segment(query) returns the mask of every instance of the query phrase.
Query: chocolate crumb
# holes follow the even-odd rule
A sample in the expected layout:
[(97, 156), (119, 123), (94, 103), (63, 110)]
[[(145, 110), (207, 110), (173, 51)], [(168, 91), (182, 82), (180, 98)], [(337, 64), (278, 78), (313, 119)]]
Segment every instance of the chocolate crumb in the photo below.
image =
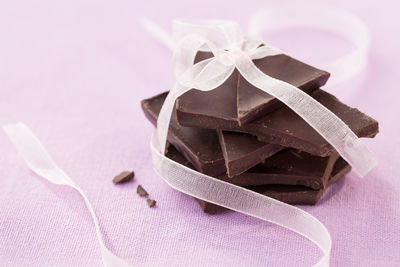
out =
[(115, 176), (113, 180), (112, 180), (114, 184), (124, 183), (129, 181), (133, 179), (135, 175), (136, 174), (132, 171), (124, 171), (119, 174), (120, 175)]
[(137, 193), (141, 196), (145, 197), (149, 195), (145, 189), (140, 185), (138, 185), (137, 189)]
[(147, 203), (149, 207), (154, 207), (156, 205), (156, 201), (152, 199), (147, 199)]

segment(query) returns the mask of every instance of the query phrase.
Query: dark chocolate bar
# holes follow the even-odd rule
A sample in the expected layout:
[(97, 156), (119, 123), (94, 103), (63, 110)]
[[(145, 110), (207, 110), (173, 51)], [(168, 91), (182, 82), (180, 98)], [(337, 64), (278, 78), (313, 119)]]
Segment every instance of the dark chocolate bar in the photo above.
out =
[[(248, 136), (242, 136), (242, 142), (237, 144), (231, 148), (225, 149), (226, 157), (222, 155), (221, 147), (215, 130), (194, 128), (192, 127), (183, 127), (176, 123), (175, 111), (173, 113), (171, 119), (168, 137), (169, 142), (175, 145), (180, 152), (188, 158), (197, 171), (213, 176), (227, 173), (226, 166), (229, 166), (228, 173), (231, 177), (247, 170), (261, 162), (262, 160), (280, 150), (280, 145), (268, 145), (262, 142), (257, 141), (256, 137)], [(142, 101), (142, 108), (147, 118), (154, 124), (155, 124), (162, 105), (168, 93), (164, 93)], [(227, 142), (233, 141), (229, 136)], [(263, 146), (257, 148), (257, 144)], [(227, 144), (230, 147), (231, 143)], [(238, 133), (231, 133), (234, 135)]]
[[(308, 93), (324, 85), (327, 81), (330, 75), (328, 72), (320, 70), (306, 64), (286, 55), (282, 54), (254, 60), (255, 65), (264, 73), (272, 77), (286, 82)], [(247, 123), (257, 118), (275, 110), (283, 106), (283, 103), (274, 97), (255, 87), (240, 75), (237, 88), (237, 114), (239, 122), (242, 125)]]
[[(221, 85), (213, 90), (205, 92), (193, 89), (189, 91), (177, 98), (176, 103), (177, 119), (179, 124), (200, 128), (219, 129), (230, 128), (226, 126), (239, 127), (239, 124), (237, 120), (237, 101), (236, 97), (237, 95), (236, 88), (239, 75), (238, 71), (234, 70), (230, 77)], [(193, 122), (187, 122), (191, 120)]]
[[(230, 179), (226, 174), (213, 177), (240, 186), (255, 186), (271, 184), (300, 185), (316, 189), (320, 189), (326, 187), (327, 181), (332, 170), (334, 164), (338, 157), (337, 153), (329, 157), (321, 158), (304, 152), (300, 152), (290, 149), (286, 149), (269, 158), (251, 169)], [(185, 166), (194, 169), (190, 162), (171, 145), (168, 149), (166, 156), (175, 161)]]
[[(320, 157), (312, 155), (311, 154), (293, 149), (287, 149), (277, 153), (273, 156), (268, 158), (262, 163), (256, 166), (240, 175), (232, 178), (237, 180), (239, 179), (249, 181), (256, 180), (261, 182), (257, 185), (265, 184), (299, 185), (309, 187), (316, 190), (326, 187), (330, 175), (332, 171), (333, 167), (339, 156), (337, 152), (328, 157)], [(253, 185), (249, 183), (245, 184), (243, 183), (241, 185), (246, 186)]]
[[(279, 185), (267, 185), (269, 186), (251, 187), (247, 189), (253, 190), (267, 196), (271, 197), (289, 204), (296, 205), (312, 205), (316, 204), (322, 195), (325, 189), (313, 190), (307, 187), (301, 186)], [(328, 186), (334, 183), (344, 177), (351, 170), (351, 166), (346, 163), (342, 158), (339, 158), (335, 164), (331, 175), (328, 184)], [(215, 214), (223, 212), (229, 209), (195, 198), (204, 212), (210, 214)]]
[[(179, 124), (193, 127), (208, 128), (248, 133), (257, 136), (259, 140), (268, 143), (281, 145), (287, 147), (292, 147), (319, 156), (327, 156), (334, 152), (333, 147), (306, 122), (298, 115), (286, 106), (279, 109), (240, 127), (230, 118), (236, 116), (232, 103), (234, 100), (232, 96), (227, 93), (223, 86), (213, 91), (213, 97), (220, 102), (217, 108), (213, 105), (193, 105), (190, 113), (187, 106), (184, 110), (177, 107), (177, 119)], [(360, 137), (374, 137), (378, 132), (378, 122), (357, 109), (349, 107), (341, 102), (334, 96), (320, 89), (312, 92), (311, 96), (333, 112), (340, 118), (351, 128), (354, 133)], [(192, 94), (192, 102), (196, 101), (196, 94)], [(187, 104), (191, 101), (186, 100)]]
[[(222, 117), (226, 119), (237, 126), (242, 125), (283, 106), (281, 102), (272, 96), (251, 85), (235, 70), (225, 83), (213, 90), (205, 92), (193, 89), (180, 96), (177, 100), (177, 107), (179, 111), (193, 115), (204, 113), (210, 120), (216, 120)], [(289, 83), (308, 93), (324, 85), (329, 77), (329, 73), (312, 67), (286, 55), (282, 54), (258, 59), (253, 61), (261, 71), (273, 77)], [(208, 52), (200, 52), (196, 56), (195, 63), (213, 56)], [(212, 105), (210, 113), (203, 109)]]
[[(175, 112), (173, 112), (170, 123), (168, 134), (168, 141), (175, 146), (178, 151), (184, 155), (188, 159), (195, 169), (203, 173), (214, 176), (226, 173), (224, 161), (217, 134), (215, 130), (195, 128), (191, 127), (184, 127), (177, 124)], [(141, 104), (143, 110), (146, 117), (155, 125), (163, 103), (168, 93), (167, 92), (142, 101)]]
[[(216, 178), (238, 185), (244, 186), (252, 190), (291, 204), (298, 204), (311, 205), (317, 202), (327, 186), (339, 179), (349, 172), (351, 168), (343, 159), (332, 156), (329, 158), (320, 158), (310, 155), (304, 152), (297, 152), (289, 149), (284, 151), (278, 152), (277, 159), (272, 159), (276, 156), (271, 157), (266, 161), (271, 161), (270, 166), (276, 166), (282, 163), (282, 167), (267, 167), (266, 163), (261, 164), (251, 170), (233, 178), (229, 178), (225, 175)], [(169, 145), (166, 156), (171, 159), (189, 168), (193, 168), (189, 161), (182, 156), (172, 145)], [(224, 208), (197, 199), (203, 210), (207, 213), (214, 213), (213, 211), (221, 212)], [(284, 163), (280, 160), (286, 157), (288, 163)], [(301, 166), (301, 162), (306, 163), (306, 167)], [(323, 182), (327, 180), (326, 186), (322, 186)], [(310, 167), (314, 161), (314, 168)], [(313, 187), (320, 189), (313, 191)], [(314, 175), (323, 175), (318, 178)], [(309, 173), (307, 174), (307, 168)]]
[(223, 131), (217, 130), (218, 135), (225, 162), (228, 177), (234, 177), (248, 170), (258, 164), (263, 160), (271, 156), (284, 148), (283, 146), (258, 141), (256, 137), (247, 134), (241, 133)]
[[(203, 129), (187, 127), (181, 127), (177, 125), (174, 116), (172, 116), (168, 139), (190, 162), (199, 171), (239, 185), (255, 185), (276, 183), (300, 185), (310, 186), (316, 189), (323, 187), (326, 175), (324, 173), (330, 158), (322, 158), (310, 155), (306, 153), (298, 153), (293, 150), (285, 151), (267, 159), (264, 164), (260, 164), (247, 172), (241, 174), (230, 179), (229, 177), (225, 175), (226, 171), (220, 145), (215, 143), (216, 135), (216, 131)], [(142, 102), (143, 109), (147, 117), (154, 123), (155, 122), (162, 104), (167, 94), (165, 93)], [(242, 156), (242, 166), (256, 165), (263, 159), (251, 157), (258, 152), (252, 153), (255, 147), (250, 147), (246, 152), (246, 145), (249, 145), (248, 141), (243, 141), (243, 146), (239, 155), (248, 152), (248, 156)], [(259, 142), (250, 136), (246, 136), (254, 142)], [(337, 154), (332, 156), (337, 158)]]

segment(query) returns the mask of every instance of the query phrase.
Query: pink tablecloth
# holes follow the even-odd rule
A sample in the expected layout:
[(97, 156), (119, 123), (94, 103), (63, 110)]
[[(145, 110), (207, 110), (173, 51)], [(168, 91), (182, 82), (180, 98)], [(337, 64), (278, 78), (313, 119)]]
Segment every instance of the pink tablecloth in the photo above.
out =
[[(288, 265), (305, 266), (314, 263), (321, 255), (319, 250), (307, 240), (279, 227), (233, 212), (218, 216), (205, 216), (193, 199), (169, 188), (152, 170), (148, 144), (153, 127), (146, 121), (140, 109), (140, 100), (170, 88), (173, 82), (171, 67), (171, 54), (147, 35), (137, 22), (137, 16), (146, 15), (168, 30), (173, 17), (203, 18), (232, 18), (245, 25), (250, 15), (260, 7), (285, 1), (198, 1), (204, 4), (191, 4), (186, 1), (165, 1), (159, 6), (153, 1), (79, 1), (3, 2), (0, 6), (0, 124), (23, 121), (35, 131), (55, 160), (87, 193), (94, 206), (109, 248), (132, 264), (175, 266), (253, 266)], [(399, 85), (400, 69), (398, 5), (396, 1), (334, 1), (330, 4), (348, 9), (367, 22), (373, 37), (369, 68), (361, 76), (330, 90), (347, 103), (359, 108), (380, 121), (381, 134), (367, 143), (380, 159), (380, 165), (362, 180), (352, 173), (329, 190), (317, 206), (303, 208), (321, 220), (330, 231), (333, 239), (332, 266), (394, 266), (400, 264), (400, 162)], [(0, 266), (92, 266), (101, 264), (100, 253), (91, 219), (79, 195), (71, 189), (52, 185), (32, 173), (18, 155), (4, 133), (0, 131)], [(266, 36), (273, 43), (299, 58), (315, 64), (346, 51), (346, 44), (325, 33), (306, 31), (302, 33), (279, 33)], [(126, 168), (136, 170), (136, 182), (116, 187), (110, 182), (113, 176)], [(135, 193), (137, 184), (142, 184), (158, 202), (158, 208), (149, 209), (144, 200)]]

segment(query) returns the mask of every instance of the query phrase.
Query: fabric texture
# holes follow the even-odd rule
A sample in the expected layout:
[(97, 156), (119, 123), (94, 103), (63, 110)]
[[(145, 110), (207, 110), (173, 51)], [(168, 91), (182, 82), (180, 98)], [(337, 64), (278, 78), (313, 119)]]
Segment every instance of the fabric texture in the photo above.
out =
[[(36, 133), (56, 162), (85, 192), (93, 205), (109, 248), (130, 263), (146, 262), (148, 266), (307, 266), (317, 262), (321, 252), (308, 240), (282, 228), (233, 212), (212, 216), (203, 213), (194, 199), (170, 188), (153, 172), (149, 144), (153, 127), (142, 114), (140, 100), (167, 90), (173, 85), (172, 58), (170, 52), (151, 38), (136, 20), (143, 14), (168, 29), (175, 17), (234, 19), (246, 26), (247, 18), (260, 7), (289, 1), (206, 1), (199, 3), (169, 1), (164, 3), (152, 1), (73, 1), (11, 2), (0, 3), (0, 124), (24, 121)], [(362, 75), (334, 87), (325, 86), (326, 90), (336, 95), (344, 102), (361, 110), (379, 121), (381, 131), (375, 139), (364, 141), (380, 159), (378, 167), (361, 180), (352, 172), (328, 190), (316, 206), (302, 207), (323, 222), (331, 233), (333, 244), (331, 259), (332, 266), (395, 266), (400, 264), (400, 171), (397, 166), (400, 155), (398, 88), (400, 61), (398, 49), (400, 41), (395, 1), (325, 1), (339, 7), (346, 8), (365, 20), (371, 31), (372, 41), (369, 66)], [(29, 170), (4, 133), (0, 132), (0, 263), (5, 266), (101, 266), (100, 252), (91, 218), (81, 197), (72, 189), (48, 183)], [(311, 30), (292, 29), (287, 31), (265, 34), (264, 39), (291, 55), (315, 66), (346, 52), (350, 44), (328, 33)], [(124, 170), (135, 170), (134, 182), (115, 186), (110, 180)], [(140, 183), (157, 202), (157, 208), (149, 209), (145, 199), (136, 195), (136, 188)], [(149, 59), (140, 50), (154, 51)], [(138, 68), (138, 61), (148, 62), (145, 68)]]

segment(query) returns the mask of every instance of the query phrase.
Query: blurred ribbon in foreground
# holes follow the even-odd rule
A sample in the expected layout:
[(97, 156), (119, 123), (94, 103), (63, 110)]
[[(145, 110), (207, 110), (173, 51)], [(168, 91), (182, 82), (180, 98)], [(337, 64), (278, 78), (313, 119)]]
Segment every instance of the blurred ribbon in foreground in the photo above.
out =
[[(189, 89), (194, 88), (205, 90), (211, 90), (223, 82), (236, 67), (250, 83), (273, 95), (292, 108), (305, 119), (338, 150), (360, 175), (366, 174), (376, 163), (375, 158), (359, 141), (347, 126), (317, 102), (294, 87), (261, 73), (252, 63), (252, 59), (280, 53), (280, 51), (265, 44), (258, 38), (242, 36), (239, 26), (234, 22), (218, 21), (208, 22), (202, 25), (176, 21), (175, 26), (175, 39), (179, 41), (174, 45), (169, 36), (154, 24), (147, 20), (143, 20), (145, 26), (160, 40), (175, 50), (175, 71), (177, 82), (164, 104), (158, 123), (157, 134), (152, 136), (151, 147), (154, 166), (157, 173), (172, 187), (191, 196), (282, 226), (304, 236), (313, 242), (325, 253), (316, 265), (328, 267), (332, 242), (330, 234), (322, 223), (303, 210), (238, 186), (224, 182), (185, 167), (167, 158), (163, 155), (170, 116), (175, 98)], [(327, 68), (335, 75), (335, 71), (344, 70), (337, 81), (342, 81), (357, 73), (365, 66), (369, 40), (368, 32), (362, 22), (352, 15), (339, 10), (323, 7), (300, 7), (267, 9), (253, 16), (250, 25), (250, 32), (254, 34), (267, 26), (271, 29), (279, 29), (294, 25), (321, 28), (326, 28), (348, 38), (356, 44), (357, 48), (354, 52), (340, 59)], [(58, 167), (30, 129), (23, 122), (4, 126), (5, 131), (30, 168), (36, 173), (54, 184), (71, 186), (81, 194), (92, 216), (101, 250), (103, 264), (108, 267), (130, 266), (126, 262), (115, 255), (105, 246), (99, 226), (98, 220), (88, 199), (84, 193), (63, 170)], [(215, 57), (193, 65), (194, 56), (198, 50), (205, 48), (213, 52)], [(208, 33), (210, 29), (218, 34), (209, 39)], [(309, 110), (318, 113), (316, 117), (310, 116)], [(326, 128), (328, 119), (333, 128)], [(304, 110), (305, 105), (312, 109)], [(300, 106), (297, 101), (303, 101)]]

